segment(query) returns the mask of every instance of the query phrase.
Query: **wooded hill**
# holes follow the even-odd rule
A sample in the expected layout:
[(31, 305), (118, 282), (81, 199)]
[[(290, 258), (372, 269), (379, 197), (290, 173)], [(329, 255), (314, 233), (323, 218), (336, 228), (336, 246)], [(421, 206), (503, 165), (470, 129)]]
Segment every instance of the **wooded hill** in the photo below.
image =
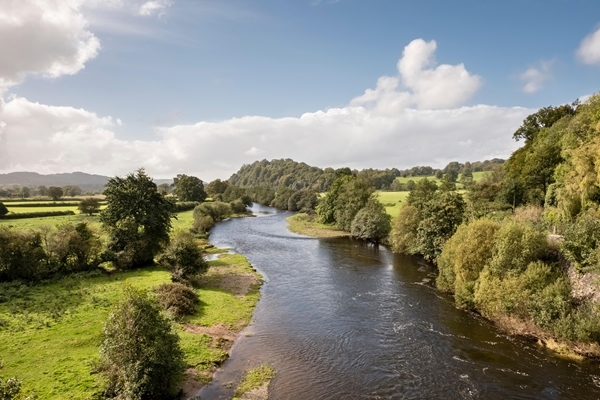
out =
[(229, 184), (244, 188), (266, 186), (271, 189), (286, 187), (294, 190), (311, 189), (320, 192), (328, 191), (336, 178), (341, 175), (352, 174), (367, 180), (378, 190), (404, 190), (393, 185), (397, 177), (417, 177), (437, 175), (441, 176), (450, 170), (454, 170), (458, 176), (465, 168), (473, 172), (492, 170), (496, 166), (503, 164), (504, 160), (498, 158), (491, 160), (460, 163), (455, 161), (450, 163), (443, 169), (438, 169), (428, 166), (419, 166), (403, 170), (395, 168), (382, 170), (376, 169), (350, 170), (350, 168), (342, 168), (338, 169), (328, 168), (323, 169), (289, 159), (264, 160), (244, 165), (229, 178)]

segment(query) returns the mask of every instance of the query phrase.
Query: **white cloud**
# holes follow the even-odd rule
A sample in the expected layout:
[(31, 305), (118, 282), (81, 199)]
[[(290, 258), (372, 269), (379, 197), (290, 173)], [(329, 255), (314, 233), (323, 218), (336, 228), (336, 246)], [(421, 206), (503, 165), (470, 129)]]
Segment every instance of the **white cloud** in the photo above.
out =
[[(356, 106), (365, 106), (373, 109), (379, 113), (394, 113), (407, 107), (415, 105), (420, 109), (439, 109), (456, 107), (468, 100), (481, 86), (481, 77), (468, 73), (463, 64), (453, 65), (443, 64), (435, 67), (436, 63), (434, 55), (437, 45), (434, 40), (427, 42), (422, 39), (416, 39), (404, 48), (403, 55), (397, 65), (399, 75), (395, 77), (380, 77), (375, 89), (367, 89), (363, 95), (353, 99), (350, 104)], [(401, 82), (407, 90), (403, 91), (397, 90)]]
[(151, 0), (143, 3), (139, 8), (138, 13), (143, 16), (158, 15), (162, 15), (166, 9), (172, 4), (171, 0)]
[(579, 60), (585, 64), (593, 64), (600, 65), (600, 27), (596, 31), (586, 36), (582, 41), (576, 53)]
[[(479, 160), (495, 157), (506, 157), (519, 145), (510, 139), (512, 134), (531, 110), (518, 107), (506, 108), (483, 105), (460, 107), (479, 87), (482, 79), (467, 72), (462, 64), (434, 66), (435, 42), (416, 40), (407, 46), (398, 65), (399, 76), (379, 78), (376, 88), (367, 90), (344, 107), (306, 113), (299, 117), (276, 118), (249, 116), (221, 121), (157, 128), (157, 140), (120, 140), (113, 131), (126, 122), (117, 118), (101, 117), (87, 110), (38, 104), (16, 96), (0, 101), (0, 172), (27, 170), (45, 173), (80, 171), (109, 175), (124, 174), (143, 166), (155, 177), (169, 177), (181, 173), (193, 174), (205, 180), (227, 178), (243, 164), (262, 158), (291, 158), (318, 166), (365, 168), (407, 167), (418, 165), (442, 166), (451, 160)], [(402, 83), (408, 90), (397, 90)]]
[(85, 62), (96, 56), (100, 47), (98, 39), (88, 30), (86, 21), (79, 10), (83, 0), (63, 0), (47, 1), (25, 0), (2, 0), (0, 10), (0, 70), (0, 91), (23, 80), (26, 74), (42, 74), (49, 77), (56, 77), (67, 74), (75, 74), (84, 67)]
[(529, 68), (519, 76), (521, 80), (525, 83), (522, 89), (524, 93), (534, 93), (542, 89), (543, 89), (545, 82), (552, 78), (551, 69), (554, 62), (553, 60), (549, 61), (544, 61), (540, 62), (540, 66), (537, 68)]
[(202, 122), (159, 129), (160, 139), (147, 141), (127, 141), (118, 139), (111, 129), (119, 122), (109, 117), (103, 118), (84, 110), (67, 107), (53, 107), (30, 102), (23, 98), (16, 98), (7, 102), (0, 117), (6, 126), (0, 128), (0, 172), (31, 170), (43, 173), (82, 171), (107, 175), (124, 174), (142, 166), (156, 177), (167, 177), (182, 173), (192, 173), (204, 179), (227, 178), (243, 164), (262, 158), (291, 158), (319, 166), (366, 168), (406, 167), (425, 164), (442, 166), (450, 160), (478, 160), (509, 155), (518, 145), (511, 140), (512, 133), (532, 110), (517, 107), (509, 108), (482, 105), (440, 110), (419, 110), (407, 108), (394, 115), (382, 115), (363, 107), (347, 107), (307, 113), (298, 118), (274, 118), (250, 116), (217, 122)]

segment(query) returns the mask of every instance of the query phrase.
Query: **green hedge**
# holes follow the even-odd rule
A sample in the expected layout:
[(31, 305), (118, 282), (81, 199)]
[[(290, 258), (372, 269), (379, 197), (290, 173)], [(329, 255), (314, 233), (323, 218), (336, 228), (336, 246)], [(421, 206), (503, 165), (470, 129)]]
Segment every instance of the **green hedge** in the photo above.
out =
[(175, 205), (175, 212), (179, 212), (193, 210), (196, 206), (200, 204), (199, 202), (177, 202)]
[(45, 217), (56, 216), (75, 215), (74, 211), (69, 210), (67, 211), (56, 211), (34, 212), (24, 213), (8, 214), (0, 218), (1, 219), (21, 219), (30, 218)]
[(8, 203), (10, 208), (25, 207), (29, 208), (32, 207), (53, 207), (74, 206), (78, 206), (80, 202), (53, 202), (51, 203), (43, 203), (21, 204), (12, 204)]

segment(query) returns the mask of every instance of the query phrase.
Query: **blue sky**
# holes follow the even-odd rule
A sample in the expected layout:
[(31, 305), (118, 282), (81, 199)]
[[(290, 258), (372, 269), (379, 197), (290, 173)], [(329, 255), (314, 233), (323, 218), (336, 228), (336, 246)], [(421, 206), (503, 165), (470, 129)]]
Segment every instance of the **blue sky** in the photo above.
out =
[[(0, 41), (0, 50), (14, 58), (16, 66), (4, 68), (0, 59), (0, 83), (3, 79), (0, 131), (0, 172), (35, 170), (42, 173), (80, 171), (118, 175), (142, 166), (161, 178), (178, 173), (194, 173), (205, 179), (226, 178), (240, 166), (256, 159), (290, 157), (320, 166), (407, 167), (417, 164), (440, 165), (452, 159), (463, 161), (509, 155), (517, 146), (510, 137), (525, 116), (539, 107), (561, 104), (600, 90), (600, 37), (592, 36), (600, 27), (600, 2), (591, 0), (433, 1), (407, 1), (361, 0), (319, 1), (60, 0), (58, 7), (28, 0), (0, 0)], [(411, 80), (396, 67), (406, 47), (418, 38), (410, 60), (421, 60), (422, 67)], [(383, 86), (370, 98), (357, 99), (368, 89), (376, 89), (379, 77), (393, 77), (392, 86)], [(66, 48), (54, 51), (53, 43), (45, 43), (33, 56), (17, 49), (36, 49), (40, 41), (53, 39)], [(65, 17), (47, 26), (42, 23), (44, 14)], [(41, 30), (27, 39), (17, 32)], [(444, 75), (443, 63), (452, 73)]]

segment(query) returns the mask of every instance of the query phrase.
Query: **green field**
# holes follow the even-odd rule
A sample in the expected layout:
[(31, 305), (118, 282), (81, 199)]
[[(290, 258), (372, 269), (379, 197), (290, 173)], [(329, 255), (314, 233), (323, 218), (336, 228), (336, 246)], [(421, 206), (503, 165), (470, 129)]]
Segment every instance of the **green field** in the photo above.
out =
[[(424, 176), (402, 177), (398, 177), (396, 178), (398, 182), (404, 184), (408, 183), (409, 180), (413, 180), (415, 182), (422, 179), (426, 178), (435, 182), (438, 183), (441, 181), (438, 179), (433, 175), (430, 176)], [(476, 182), (482, 179), (485, 175), (489, 173), (489, 171), (481, 171), (477, 172), (473, 172), (473, 178), (475, 182)], [(460, 182), (461, 176), (462, 175), (459, 175), (458, 182)]]
[(408, 191), (393, 192), (381, 191), (376, 192), (378, 199), (386, 208), (386, 212), (392, 216), (392, 217), (396, 217), (401, 207), (405, 203), (409, 193)]
[[(123, 285), (127, 283), (135, 287), (147, 289), (171, 280), (168, 271), (153, 267), (109, 275), (97, 273), (81, 274), (61, 279), (55, 282), (33, 286), (27, 286), (16, 283), (0, 284), (0, 360), (4, 361), (3, 376), (8, 377), (16, 376), (23, 381), (23, 387), (36, 393), (40, 399), (90, 399), (103, 385), (100, 375), (92, 373), (93, 365), (98, 359), (100, 334), (111, 305), (122, 296)], [(195, 315), (189, 317), (180, 323), (174, 323), (174, 328), (179, 334), (188, 365), (200, 372), (206, 371), (208, 375), (226, 358), (227, 352), (216, 345), (217, 341), (205, 334), (191, 333), (185, 330), (183, 326), (194, 325), (208, 327), (219, 323), (233, 328), (248, 324), (259, 295), (259, 285), (254, 284), (246, 294), (233, 293), (208, 281), (197, 291), (201, 301)], [(256, 274), (243, 256), (224, 254), (217, 260), (209, 262), (212, 269), (226, 268), (225, 274)]]

